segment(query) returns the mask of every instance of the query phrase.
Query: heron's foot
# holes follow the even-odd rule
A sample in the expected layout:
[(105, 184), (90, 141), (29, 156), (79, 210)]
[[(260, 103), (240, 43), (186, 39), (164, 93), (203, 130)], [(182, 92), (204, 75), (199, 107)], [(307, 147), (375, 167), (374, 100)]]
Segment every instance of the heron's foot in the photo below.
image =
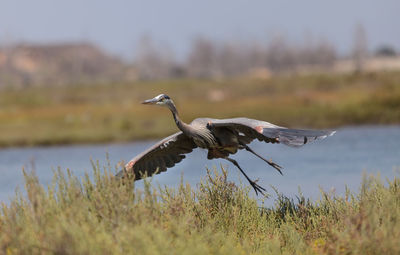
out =
[(273, 160), (268, 160), (263, 157), (257, 153), (253, 151), (250, 147), (243, 143), (240, 144), (244, 147), (242, 148), (244, 148), (248, 151), (252, 153), (267, 163), (274, 168), (282, 175), (283, 175), (281, 169), (282, 171), (282, 167), (279, 165), (273, 162), (271, 161)]
[(256, 195), (258, 195), (258, 192), (262, 194), (262, 195), (266, 195), (263, 193), (267, 190), (266, 189), (257, 184), (257, 182), (258, 180), (255, 181), (249, 180), (250, 185), (252, 186), (255, 191)]
[(284, 168), (279, 165), (275, 163), (271, 160), (268, 160), (267, 163), (274, 168), (282, 175), (283, 175), (282, 171), (280, 171)]
[(266, 189), (257, 184), (258, 179), (254, 181), (249, 178), (237, 162), (237, 161), (228, 157), (227, 157), (223, 159), (225, 159), (233, 163), (238, 168), (248, 181), (255, 191), (256, 195), (258, 195), (258, 192), (265, 196), (264, 191), (266, 191)]

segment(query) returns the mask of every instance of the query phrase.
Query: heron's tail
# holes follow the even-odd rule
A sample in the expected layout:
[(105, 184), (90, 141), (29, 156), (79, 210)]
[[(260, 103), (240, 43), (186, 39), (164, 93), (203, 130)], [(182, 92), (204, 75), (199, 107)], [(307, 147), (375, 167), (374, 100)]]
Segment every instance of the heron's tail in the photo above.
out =
[(275, 128), (267, 128), (263, 130), (263, 135), (270, 137), (278, 137), (280, 143), (290, 146), (295, 147), (299, 147), (316, 140), (320, 140), (333, 135), (337, 131), (327, 130), (307, 130), (297, 129)]

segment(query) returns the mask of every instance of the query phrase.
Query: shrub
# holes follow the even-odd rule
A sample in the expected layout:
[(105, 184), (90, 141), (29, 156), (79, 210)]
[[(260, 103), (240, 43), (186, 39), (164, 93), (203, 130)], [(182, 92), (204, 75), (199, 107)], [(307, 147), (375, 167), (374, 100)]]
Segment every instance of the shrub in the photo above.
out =
[(156, 187), (148, 180), (144, 180), (144, 189), (139, 189), (129, 180), (119, 180), (114, 177), (113, 170), (109, 165), (102, 171), (98, 165), (94, 165), (93, 176), (87, 175), (80, 180), (69, 171), (65, 173), (59, 170), (54, 173), (54, 179), (47, 189), (41, 184), (34, 173), (24, 173), (26, 196), (19, 193), (7, 204), (2, 203), (0, 217), (0, 254), (301, 254), (395, 254), (400, 252), (400, 223), (400, 179), (396, 177), (384, 185), (379, 177), (365, 177), (358, 194), (347, 191), (344, 197), (322, 192), (322, 198), (314, 202), (299, 195), (296, 200), (288, 198), (276, 191), (278, 195), (274, 206), (270, 208), (260, 207), (258, 201), (249, 195), (250, 189), (238, 186), (229, 181), (225, 170), (209, 172), (207, 178), (194, 188), (182, 181), (178, 188)]

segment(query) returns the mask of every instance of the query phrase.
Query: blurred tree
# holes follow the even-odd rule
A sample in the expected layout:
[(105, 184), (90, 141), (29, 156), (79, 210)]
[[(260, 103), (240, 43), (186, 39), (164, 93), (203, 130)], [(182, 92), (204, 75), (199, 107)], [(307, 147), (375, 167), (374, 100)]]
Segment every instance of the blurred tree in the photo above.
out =
[(283, 37), (279, 36), (272, 39), (267, 48), (267, 59), (268, 67), (273, 71), (277, 72), (288, 71), (293, 70), (296, 65), (296, 52), (288, 45), (286, 41)]
[(385, 45), (378, 47), (375, 53), (376, 56), (381, 57), (394, 57), (398, 54), (397, 53), (394, 47), (388, 45)]
[(324, 68), (331, 68), (334, 63), (336, 59), (336, 52), (335, 48), (332, 44), (325, 40), (321, 40), (316, 42), (313, 40), (309, 40), (305, 42), (304, 47), (297, 47), (297, 65), (304, 66), (304, 65), (309, 66), (314, 66)]
[(257, 42), (251, 42), (248, 47), (248, 49), (247, 53), (245, 57), (245, 61), (247, 61), (248, 65), (250, 68), (254, 68), (267, 67), (267, 50), (264, 46)]
[(215, 44), (211, 41), (204, 38), (197, 38), (193, 43), (190, 52), (188, 56), (187, 62), (188, 74), (193, 77), (206, 78), (213, 77), (218, 75), (217, 60), (217, 48)]
[(174, 55), (172, 51), (168, 45), (157, 46), (153, 43), (152, 39), (148, 36), (143, 36), (140, 40), (136, 56), (134, 63), (138, 71), (139, 79), (146, 79), (144, 80), (155, 79), (170, 78), (175, 72), (176, 65)]
[(362, 24), (358, 24), (355, 29), (354, 34), (353, 50), (352, 54), (355, 68), (356, 71), (363, 71), (366, 59), (368, 56), (367, 36), (363, 25)]
[(246, 55), (248, 55), (246, 51), (246, 47), (237, 43), (224, 43), (221, 47), (217, 59), (218, 67), (223, 76), (229, 77), (241, 74), (248, 70), (250, 67), (251, 63), (246, 62)]

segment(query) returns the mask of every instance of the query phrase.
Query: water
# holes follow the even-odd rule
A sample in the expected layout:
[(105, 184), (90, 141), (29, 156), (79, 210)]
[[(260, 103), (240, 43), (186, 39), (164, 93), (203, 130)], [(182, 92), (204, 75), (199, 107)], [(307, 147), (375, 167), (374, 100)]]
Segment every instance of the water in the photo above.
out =
[[(380, 173), (383, 178), (390, 178), (399, 173), (400, 165), (400, 126), (380, 126), (378, 127), (354, 127), (340, 129), (335, 135), (324, 140), (309, 144), (301, 148), (293, 148), (282, 145), (275, 145), (267, 144), (256, 141), (250, 145), (255, 151), (271, 159), (283, 167), (284, 177), (264, 162), (246, 151), (241, 151), (233, 156), (248, 174), (250, 178), (259, 178), (259, 184), (272, 193), (271, 184), (281, 192), (292, 197), (298, 194), (299, 186), (304, 196), (318, 199), (321, 188), (326, 191), (334, 191), (339, 194), (343, 194), (346, 184), (352, 191), (357, 191), (364, 172), (375, 174)], [(106, 154), (108, 153), (112, 165), (128, 160), (154, 143), (155, 142), (139, 142), (124, 144), (112, 144), (77, 146), (40, 147), (0, 149), (0, 201), (9, 201), (15, 193), (16, 186), (23, 190), (23, 181), (22, 168), (31, 169), (33, 164), (40, 181), (44, 184), (50, 184), (53, 174), (53, 170), (58, 168), (72, 170), (75, 175), (83, 176), (85, 172), (91, 173), (92, 169), (90, 159), (98, 160), (101, 165), (106, 165)], [(178, 186), (182, 172), (185, 180), (195, 187), (199, 180), (206, 177), (206, 168), (219, 168), (221, 164), (228, 169), (231, 180), (248, 185), (237, 169), (226, 160), (207, 160), (205, 150), (196, 149), (193, 153), (189, 154), (183, 161), (167, 171), (154, 177), (154, 182), (161, 185)]]

